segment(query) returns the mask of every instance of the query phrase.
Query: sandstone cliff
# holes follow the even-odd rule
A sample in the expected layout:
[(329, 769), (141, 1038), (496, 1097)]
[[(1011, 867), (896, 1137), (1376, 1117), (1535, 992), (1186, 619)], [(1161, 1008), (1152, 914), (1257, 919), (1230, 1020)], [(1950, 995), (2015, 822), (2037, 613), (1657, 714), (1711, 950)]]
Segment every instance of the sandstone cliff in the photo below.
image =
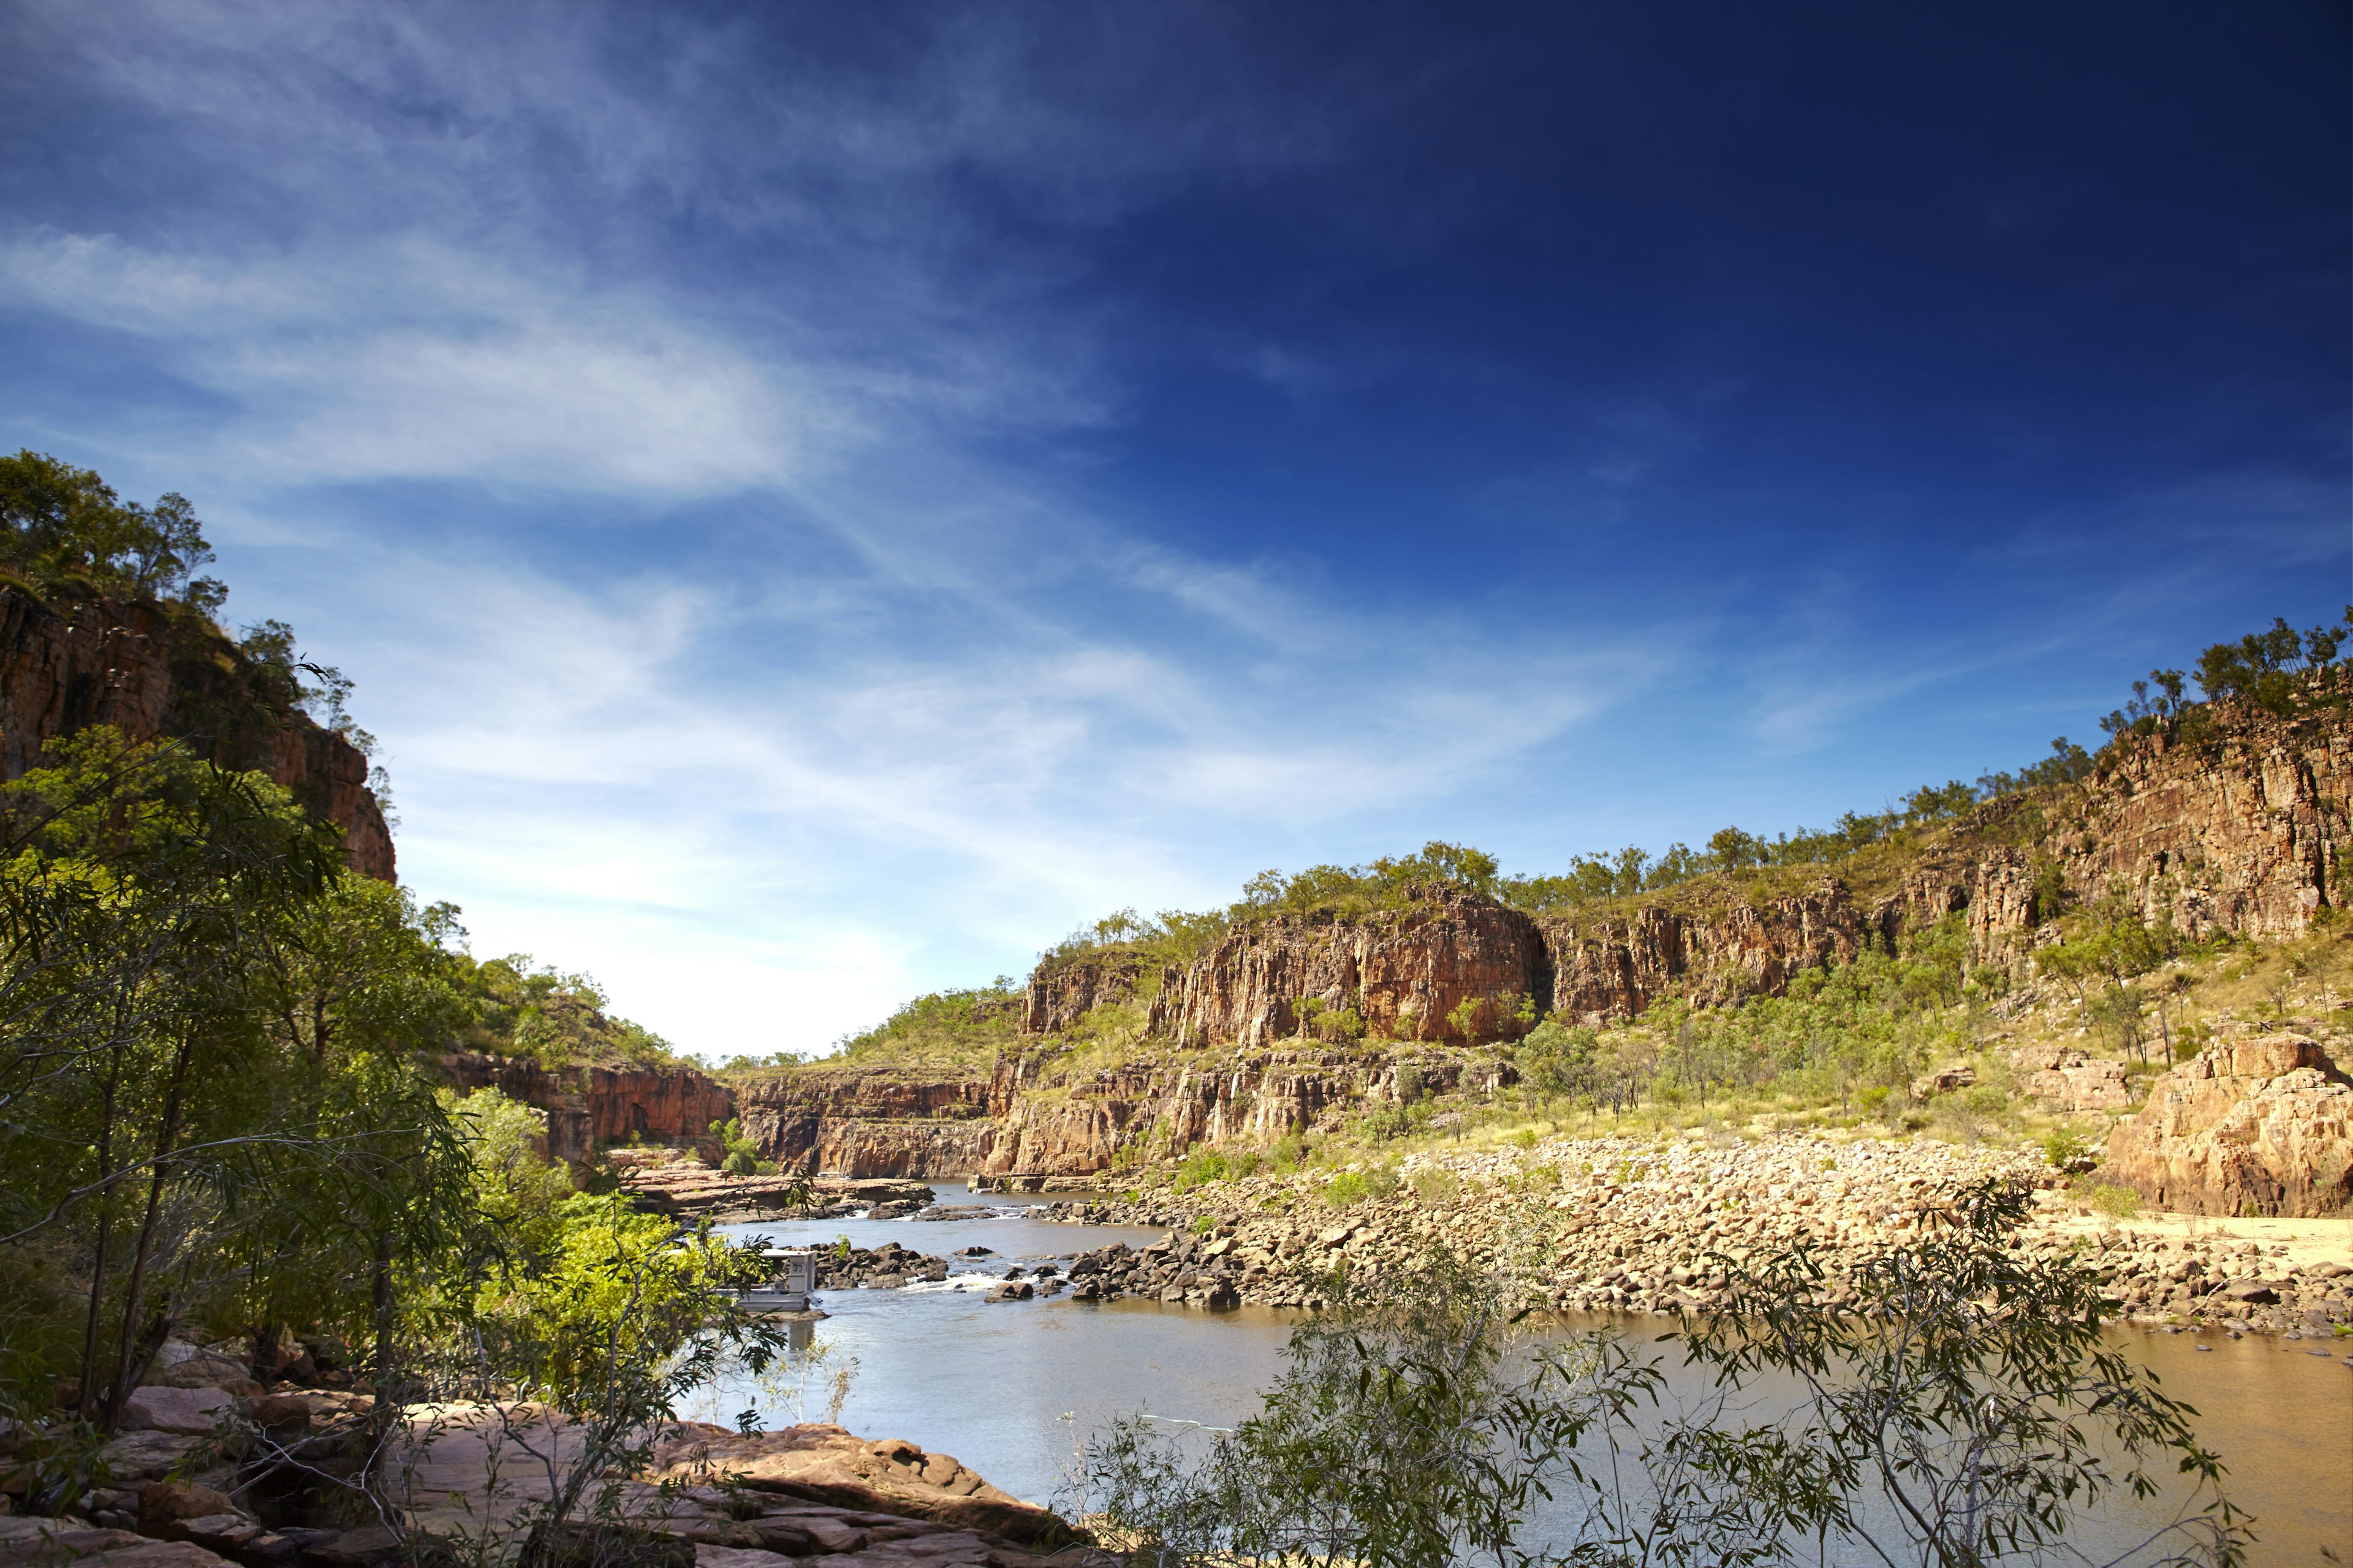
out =
[[(1163, 988), (1152, 1005), (1152, 1033), (1184, 1044), (1258, 1047), (1298, 1033), (1300, 999), (1314, 997), (1334, 1012), (1355, 1011), (1366, 1033), (1403, 1040), (1490, 1039), (1520, 1032), (1514, 1003), (1547, 992), (1550, 963), (1543, 936), (1528, 915), (1483, 899), (1440, 892), (1402, 910), (1386, 911), (1356, 921), (1286, 915), (1229, 932), (1218, 946)], [(1454, 1017), (1464, 1003), (1474, 1008), (1467, 1034)]]
[(1967, 919), (1974, 961), (2025, 971), (2037, 932), (2065, 906), (2122, 894), (2152, 922), (2169, 921), (2187, 936), (2292, 936), (2347, 894), (2337, 878), (2353, 794), (2353, 730), (2341, 711), (2293, 720), (2240, 712), (2195, 746), (2141, 737), (2104, 753), (2102, 773), (2083, 787), (1993, 799), (1952, 824), (1910, 832), (1806, 889), (1767, 891), (1787, 873), (1708, 878), (1663, 892), (1537, 921), (1479, 897), (1442, 893), (1410, 910), (1361, 918), (1278, 916), (1230, 932), (1213, 951), (1182, 969), (1159, 967), (1117, 949), (1042, 966), (1032, 979), (1023, 1026), (1033, 1035), (1064, 1032), (1101, 1003), (1148, 999), (1152, 1034), (1189, 1045), (1258, 1047), (1295, 1033), (1300, 997), (1357, 1010), (1368, 1033), (1413, 1040), (1458, 1037), (1449, 1017), (1464, 1000), (1480, 1004), (1472, 1039), (1509, 1037), (1513, 999), (1532, 995), (1556, 1016), (1596, 1023), (1630, 1018), (1669, 995), (1712, 1006), (1784, 992), (1791, 977), (1959, 913)]
[(1332, 1121), (1333, 1113), (1394, 1096), (1398, 1072), (1410, 1069), (1431, 1091), (1451, 1090), (1471, 1072), (1486, 1089), (1513, 1080), (1508, 1064), (1437, 1051), (1404, 1056), (1373, 1056), (1293, 1043), (1289, 1047), (1233, 1053), (1208, 1060), (1180, 1055), (1144, 1058), (1103, 1068), (1068, 1068), (1049, 1052), (1003, 1057), (987, 1074), (920, 1082), (858, 1069), (800, 1068), (746, 1082), (737, 1091), (738, 1113), (764, 1155), (788, 1167), (849, 1177), (1003, 1175), (1080, 1176), (1105, 1171), (1132, 1152), (1180, 1151), (1194, 1142), (1261, 1144)]
[[(2059, 911), (2121, 894), (2152, 921), (2170, 921), (2187, 935), (2292, 936), (2338, 899), (2337, 862), (2353, 792), (2353, 738), (2342, 713), (2295, 721), (2239, 713), (2195, 747), (2147, 737), (2104, 753), (2101, 774), (2084, 784), (2000, 797), (1953, 821), (1900, 833), (1809, 883), (1788, 870), (1709, 877), (1658, 893), (1542, 918), (1454, 889), (1423, 888), (1400, 907), (1354, 916), (1276, 914), (1237, 926), (1189, 963), (1125, 946), (1050, 958), (1029, 978), (1018, 1026), (1039, 1048), (1007, 1048), (993, 1067), (928, 1075), (846, 1067), (786, 1073), (744, 1087), (739, 1110), (766, 1156), (792, 1166), (848, 1175), (1088, 1174), (1142, 1151), (1180, 1150), (1192, 1142), (1263, 1142), (1382, 1101), (1414, 1044), (1440, 1047), (1413, 1068), (1434, 1083), (1465, 1071), (1508, 1076), (1509, 1066), (1464, 1058), (1464, 1049), (1523, 1032), (1525, 999), (1570, 1022), (1624, 1021), (1671, 996), (1710, 1006), (1785, 993), (1792, 978), (1958, 914), (1966, 920), (1972, 963), (2000, 965), (2026, 979)], [(2032, 1091), (2063, 1110), (2122, 1109), (2121, 1069), (2073, 1058), (2032, 1067)], [(1133, 1060), (1075, 1070), (1060, 1057), (1060, 1040), (1099, 1030), (1109, 1017), (1134, 1046)], [(1356, 1031), (1406, 1046), (1376, 1058), (1345, 1048)]]
[(2048, 841), (2072, 890), (2086, 897), (2117, 887), (2129, 892), (2151, 921), (2168, 918), (2192, 937), (2221, 931), (2236, 935), (2271, 938), (2301, 933), (2319, 909), (2340, 901), (2336, 875), (2348, 833), (2348, 803), (2353, 800), (2353, 730), (2341, 711), (2285, 721), (2263, 716), (2242, 719), (2217, 738), (2200, 746), (2168, 745), (2158, 736), (2119, 750), (2109, 771), (2089, 795), (2080, 825), (2063, 826)]
[(590, 1163), (598, 1141), (622, 1141), (634, 1133), (651, 1141), (702, 1140), (712, 1121), (724, 1121), (735, 1113), (729, 1089), (694, 1069), (629, 1065), (581, 1065), (551, 1069), (534, 1060), (457, 1051), (441, 1058), (442, 1075), (454, 1086), (468, 1092), (490, 1087), (546, 1112), (548, 1154), (579, 1165)]
[(2353, 1209), (2353, 1087), (2315, 1040), (2285, 1034), (2216, 1046), (2157, 1079), (2145, 1109), (2111, 1133), (2105, 1170), (2159, 1206), (2181, 1212), (2227, 1215), (2326, 1216)]
[(368, 761), (344, 739), (268, 697), (241, 652), (224, 637), (153, 604), (69, 595), (47, 604), (14, 587), (0, 588), (0, 772), (13, 779), (37, 763), (42, 749), (56, 738), (94, 724), (113, 725), (135, 740), (180, 737), (224, 765), (261, 772), (290, 790), (307, 810), (343, 827), (349, 863), (362, 873), (385, 880), (395, 879), (395, 847), (378, 804), (367, 786)]

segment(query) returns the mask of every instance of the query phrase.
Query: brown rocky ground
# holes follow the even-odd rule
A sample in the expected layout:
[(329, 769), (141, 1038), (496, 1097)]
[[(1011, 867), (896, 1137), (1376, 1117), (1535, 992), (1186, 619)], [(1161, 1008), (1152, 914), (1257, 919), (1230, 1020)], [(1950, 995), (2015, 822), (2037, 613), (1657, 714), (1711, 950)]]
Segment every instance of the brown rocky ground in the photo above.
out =
[[(1248, 1302), (1282, 1307), (1322, 1306), (1334, 1274), (1407, 1267), (1429, 1247), (1512, 1275), (1540, 1302), (1558, 1310), (1651, 1312), (1709, 1309), (1723, 1286), (1704, 1255), (1740, 1255), (1806, 1240), (1825, 1266), (1832, 1290), (1844, 1288), (1859, 1258), (1912, 1236), (1964, 1186), (1989, 1178), (2020, 1178), (2037, 1187), (2038, 1214), (2021, 1240), (2034, 1253), (2076, 1252), (2094, 1261), (2131, 1318), (2156, 1324), (2206, 1324), (2304, 1336), (2353, 1332), (2353, 1223), (2318, 1218), (2292, 1241), (2278, 1230), (2297, 1221), (2115, 1220), (2095, 1211), (2035, 1154), (1915, 1138), (1809, 1132), (1746, 1139), (1695, 1131), (1655, 1138), (1546, 1139), (1531, 1149), (1409, 1156), (1395, 1174), (1395, 1189), (1335, 1210), (1327, 1198), (1349, 1172), (1256, 1176), (1131, 1200), (1120, 1194), (1059, 1203), (1051, 1212), (1071, 1222), (1166, 1225), (1174, 1234), (1154, 1249), (1083, 1252), (1069, 1272), (1082, 1300), (1135, 1294), (1208, 1308)], [(1355, 1174), (1382, 1185), (1377, 1170)]]
[[(253, 1431), (267, 1431), (273, 1450), (331, 1447), (372, 1413), (368, 1399), (332, 1392), (301, 1391), (208, 1405), (205, 1430), (135, 1432), (115, 1441), (107, 1451), (113, 1485), (84, 1499), (81, 1512), (55, 1519), (0, 1517), (0, 1560), (151, 1568), (389, 1568), (428, 1535), (499, 1561), (551, 1486), (537, 1455), (573, 1452), (568, 1432), (533, 1410), (417, 1405), (403, 1414), (412, 1442), (397, 1449), (407, 1501), (392, 1522), (315, 1529), (277, 1521)], [(952, 1458), (929, 1454), (906, 1440), (865, 1441), (834, 1426), (807, 1425), (746, 1438), (723, 1428), (683, 1422), (659, 1446), (649, 1474), (623, 1487), (617, 1519), (623, 1526), (680, 1540), (701, 1568), (1029, 1568), (1083, 1538), (1049, 1510), (1010, 1497)]]

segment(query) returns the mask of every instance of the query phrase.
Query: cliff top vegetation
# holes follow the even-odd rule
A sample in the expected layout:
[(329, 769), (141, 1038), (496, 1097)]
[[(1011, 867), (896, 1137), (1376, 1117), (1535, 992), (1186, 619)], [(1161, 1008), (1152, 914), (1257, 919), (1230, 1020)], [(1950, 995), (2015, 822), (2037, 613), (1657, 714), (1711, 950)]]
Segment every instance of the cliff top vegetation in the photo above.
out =
[(738, 1079), (806, 1068), (838, 1068), (841, 1067), (987, 1070), (998, 1052), (1017, 1038), (1022, 1016), (1023, 990), (1012, 976), (998, 976), (988, 986), (935, 992), (908, 1001), (882, 1022), (868, 1029), (843, 1037), (828, 1055), (811, 1059), (792, 1053), (735, 1058), (720, 1069), (726, 1077)]
[[(303, 655), (290, 625), (268, 618), (232, 633), (217, 620), (229, 591), (221, 580), (198, 574), (216, 558), (189, 500), (166, 492), (152, 506), (125, 500), (96, 473), (27, 449), (0, 459), (0, 588), (12, 588), (47, 605), (92, 597), (145, 605), (165, 617), (184, 686), (201, 671), (227, 676), (246, 689), (231, 711), (214, 712), (206, 728), (229, 731), (249, 726), (257, 714), (325, 727), (372, 761), (368, 782), (389, 826), (396, 826), (388, 777), (375, 762), (376, 740), (356, 723), (346, 705), (354, 684), (339, 670)], [(194, 738), (208, 754), (216, 734)]]
[(474, 1017), (459, 1032), (458, 1042), (466, 1048), (505, 1057), (532, 1058), (550, 1067), (621, 1063), (669, 1067), (691, 1065), (661, 1037), (636, 1022), (607, 1014), (607, 994), (592, 977), (537, 964), (530, 954), (515, 953), (479, 962), (459, 952), (450, 955), (453, 988), (471, 1005)]
[[(1539, 917), (1618, 911), (1714, 879), (1725, 896), (1789, 894), (1833, 875), (1866, 893), (1890, 889), (1922, 854), (1955, 839), (2010, 841), (2034, 834), (2069, 793), (2105, 773), (2141, 745), (2211, 745), (2260, 715), (2288, 718), (2345, 707), (2349, 689), (2337, 656), (2353, 632), (2353, 605), (2339, 625), (2296, 631), (2281, 618), (2269, 629), (2206, 648), (2191, 674), (2162, 668), (2133, 685), (2133, 697), (2099, 721), (2107, 740), (2094, 752), (2062, 736), (2051, 742), (2051, 754), (2017, 769), (1924, 784), (1877, 812), (1847, 811), (1823, 828), (1799, 827), (1767, 837), (1727, 825), (1697, 850), (1680, 841), (1655, 854), (1638, 846), (1574, 857), (1565, 871), (1505, 875), (1497, 858), (1471, 847), (1432, 839), (1417, 852), (1352, 866), (1322, 864), (1290, 873), (1272, 868), (1251, 878), (1234, 904), (1208, 911), (1163, 910), (1148, 919), (1127, 908), (1077, 930), (1039, 957), (1043, 971), (1114, 952), (1180, 966), (1206, 952), (1229, 931), (1282, 915), (1368, 919), (1447, 892), (1485, 897)], [(2204, 696), (2196, 701), (2184, 695), (2193, 679)]]
[[(151, 506), (126, 500), (97, 473), (28, 449), (0, 458), (0, 589), (14, 589), (48, 605), (93, 597), (143, 605), (164, 616), (172, 631), (175, 673), (183, 687), (226, 676), (230, 684), (227, 700), (188, 703), (211, 732), (188, 738), (195, 753), (234, 768), (245, 760), (238, 747), (215, 745), (224, 733), (259, 723), (316, 723), (373, 760), (377, 743), (348, 710), (353, 683), (339, 670), (305, 655), (290, 625), (269, 618), (230, 633), (216, 619), (228, 594), (227, 584), (200, 572), (216, 558), (190, 501), (168, 492)], [(591, 978), (537, 964), (525, 953), (482, 961), (450, 952), (448, 984), (472, 1015), (453, 1024), (456, 1044), (497, 1055), (533, 1058), (554, 1067), (577, 1062), (680, 1063), (667, 1041), (639, 1025), (606, 1014), (607, 996)], [(462, 935), (452, 906), (436, 905), (419, 913), (440, 939)], [(382, 766), (372, 766), (367, 783), (390, 826), (396, 825), (388, 780)]]

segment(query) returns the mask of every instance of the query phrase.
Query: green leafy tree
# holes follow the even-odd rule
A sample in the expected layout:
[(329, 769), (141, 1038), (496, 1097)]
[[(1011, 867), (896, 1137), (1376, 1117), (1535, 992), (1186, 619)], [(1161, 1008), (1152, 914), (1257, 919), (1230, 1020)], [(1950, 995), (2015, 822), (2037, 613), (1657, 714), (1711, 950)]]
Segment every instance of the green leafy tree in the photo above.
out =
[(1525, 1326), (1528, 1298), (1508, 1275), (1480, 1275), (1437, 1253), (1408, 1273), (1338, 1291), (1337, 1309), (1293, 1331), (1285, 1372), (1237, 1430), (1189, 1453), (1135, 1417), (1111, 1423), (1083, 1445), (1069, 1476), (1071, 1507), (1100, 1515), (1136, 1560), (1161, 1568), (1260, 1560), (1334, 1568), (1432, 1568), (1466, 1562), (1698, 1568), (1844, 1560), (1979, 1568), (2003, 1561), (2053, 1561), (2110, 1497), (2154, 1498), (2165, 1475), (2189, 1479), (2189, 1500), (2117, 1563), (2235, 1564), (2243, 1561), (2248, 1522), (2221, 1494), (2221, 1462), (2195, 1440), (2188, 1410), (2103, 1336), (2100, 1281), (2070, 1257), (2034, 1259), (2010, 1245), (2028, 1207), (2022, 1194), (1989, 1185), (1966, 1195), (1940, 1232), (1869, 1261), (1850, 1302), (1830, 1300), (1821, 1267), (1804, 1246), (1754, 1260), (1713, 1258), (1739, 1311), (1712, 1314), (1665, 1338), (1711, 1385), (1679, 1409), (1657, 1409), (1665, 1379), (1655, 1363), (1613, 1334), (1539, 1335)]
[(72, 584), (139, 597), (178, 600), (207, 617), (227, 595), (220, 583), (194, 574), (214, 558), (187, 500), (167, 493), (152, 508), (125, 502), (94, 473), (26, 449), (0, 459), (0, 565), (39, 592)]

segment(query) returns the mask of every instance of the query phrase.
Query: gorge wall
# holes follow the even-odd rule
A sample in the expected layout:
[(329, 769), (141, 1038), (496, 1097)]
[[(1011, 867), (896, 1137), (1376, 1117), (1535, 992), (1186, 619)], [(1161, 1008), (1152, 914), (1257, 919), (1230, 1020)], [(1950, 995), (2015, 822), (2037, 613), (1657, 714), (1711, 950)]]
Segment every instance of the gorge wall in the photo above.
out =
[[(1396, 1040), (1460, 1047), (1516, 1035), (1525, 997), (1569, 1020), (1627, 1019), (1671, 994), (1714, 1005), (1784, 992), (1793, 976), (1959, 913), (1966, 918), (1973, 961), (2027, 972), (2058, 900), (2089, 902), (2119, 893), (2151, 921), (2169, 920), (2188, 935), (2293, 936), (2341, 898), (2338, 863), (2353, 794), (2353, 740), (2342, 713), (2290, 721), (2241, 714), (2220, 739), (2196, 748), (2147, 741), (2107, 754), (2104, 774), (2054, 805), (2005, 796), (1927, 836), (1918, 854), (1866, 897), (1839, 879), (1763, 897), (1736, 879), (1713, 878), (1600, 911), (1538, 919), (1481, 898), (1440, 890), (1407, 908), (1362, 919), (1281, 915), (1230, 931), (1190, 964), (1166, 965), (1119, 948), (1040, 964), (1024, 995), (1020, 1029), (1045, 1047), (962, 1074), (816, 1067), (746, 1085), (736, 1108), (767, 1158), (848, 1176), (1077, 1175), (1100, 1172), (1137, 1143), (1265, 1142), (1390, 1092), (1401, 1066), (1443, 1085), (1466, 1069), (1508, 1079), (1508, 1064), (1406, 1050), (1378, 1058), (1301, 1040), (1303, 998), (1356, 1012), (1366, 1032)], [(1044, 1044), (1107, 1003), (1131, 1007), (1145, 1038), (1170, 1048), (1113, 1067), (1068, 1074)], [(1201, 1046), (1221, 1048), (1215, 1061), (1175, 1054)]]
[(38, 763), (42, 749), (57, 738), (92, 725), (113, 725), (136, 741), (179, 737), (223, 765), (263, 773), (290, 791), (311, 814), (340, 825), (352, 868), (382, 880), (395, 880), (395, 848), (378, 802), (367, 787), (368, 762), (349, 742), (265, 695), (244, 655), (226, 637), (153, 604), (92, 597), (45, 603), (15, 587), (0, 588), (0, 772), (12, 780)]
[(543, 1110), (547, 1119), (547, 1154), (579, 1165), (590, 1163), (598, 1141), (625, 1142), (634, 1133), (652, 1142), (704, 1141), (712, 1121), (724, 1121), (735, 1113), (730, 1089), (697, 1070), (620, 1065), (585, 1065), (550, 1068), (534, 1060), (454, 1051), (441, 1058), (441, 1074), (454, 1087), (466, 1092), (490, 1088)]
[(1367, 1056), (1293, 1044), (1284, 1047), (1229, 1056), (1213, 1063), (1144, 1058), (1088, 1072), (1051, 1073), (1051, 1053), (1002, 1058), (988, 1072), (923, 1082), (851, 1069), (795, 1071), (745, 1084), (737, 1093), (737, 1113), (767, 1158), (814, 1173), (856, 1176), (1085, 1175), (1111, 1168), (1120, 1154), (1146, 1140), (1179, 1148), (1195, 1142), (1264, 1143), (1316, 1125), (1366, 1099), (1392, 1095), (1399, 1071), (1417, 1071), (1430, 1089), (1452, 1089), (1465, 1071), (1482, 1071), (1486, 1089), (1510, 1081), (1511, 1068), (1499, 1062), (1472, 1067), (1453, 1057)]

